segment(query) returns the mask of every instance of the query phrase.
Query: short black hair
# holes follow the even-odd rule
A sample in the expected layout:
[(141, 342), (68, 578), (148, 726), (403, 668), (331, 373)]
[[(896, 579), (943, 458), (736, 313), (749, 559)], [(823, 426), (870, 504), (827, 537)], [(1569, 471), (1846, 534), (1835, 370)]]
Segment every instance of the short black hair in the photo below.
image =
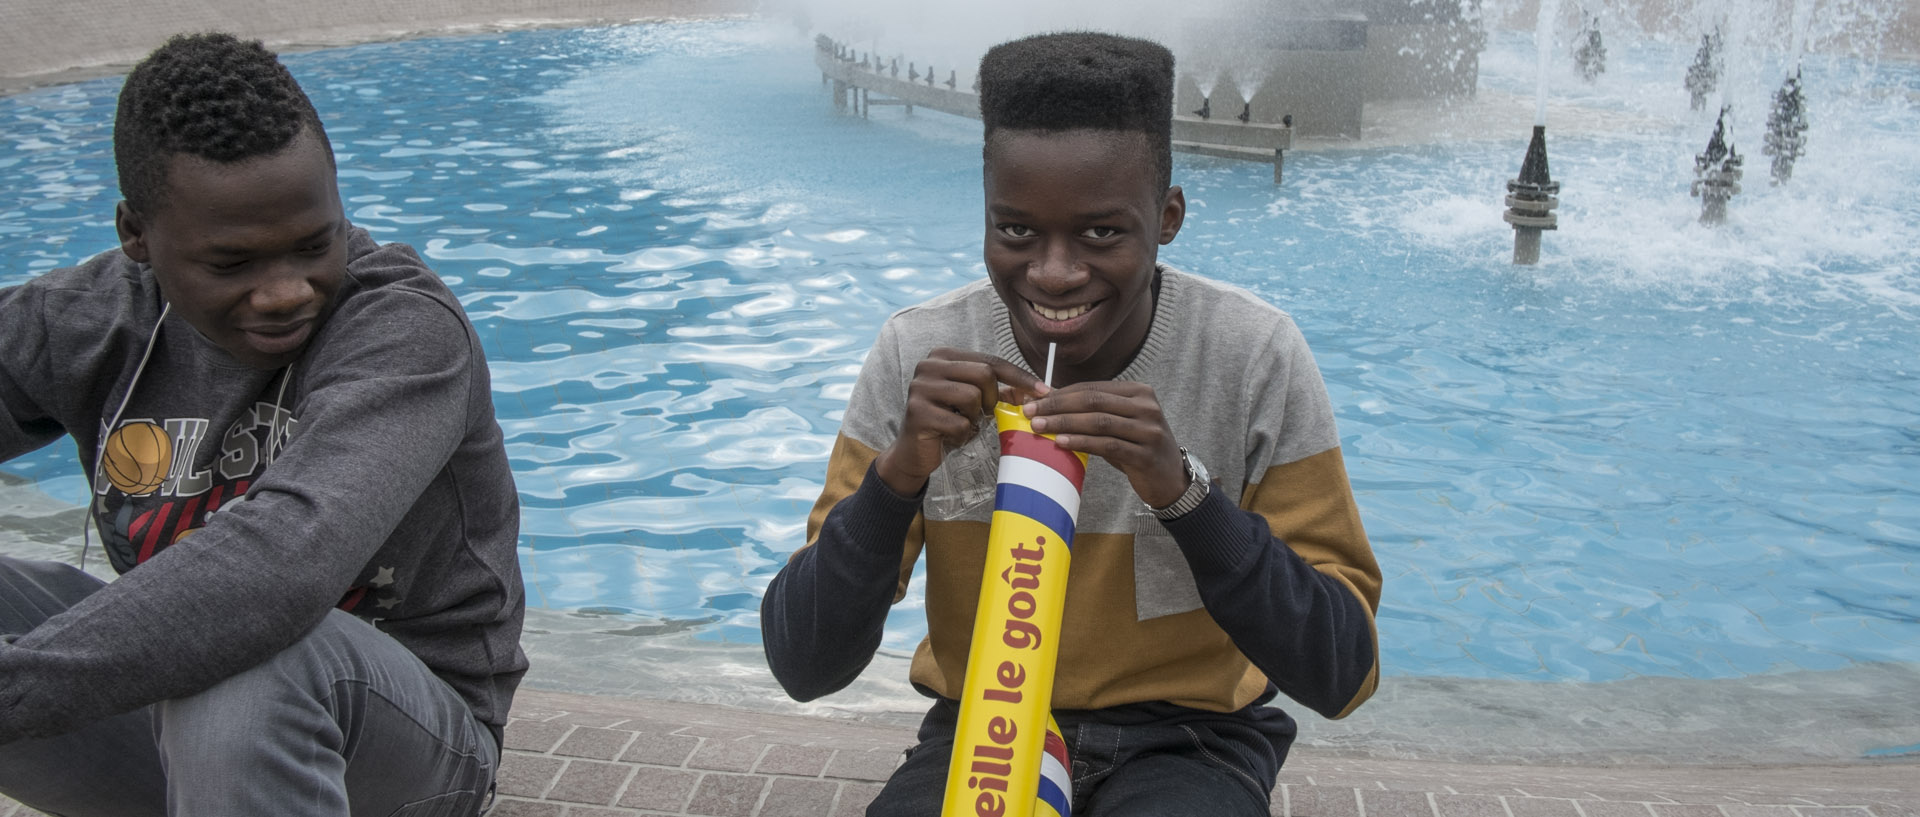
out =
[(274, 154), (291, 144), (304, 129), (311, 128), (332, 161), (332, 152), (313, 104), (276, 55), (257, 40), (244, 41), (225, 33), (176, 35), (141, 61), (129, 74), (119, 96), (113, 134), (114, 153), (122, 195), (135, 212), (150, 213), (164, 202), (167, 159), (181, 153), (216, 162), (227, 163)]
[(978, 73), (981, 112), (988, 144), (998, 129), (1052, 132), (1087, 129), (1145, 134), (1164, 190), (1171, 182), (1171, 137), (1175, 59), (1169, 50), (1153, 41), (1094, 32), (1064, 32), (1032, 36), (996, 45), (982, 58)]

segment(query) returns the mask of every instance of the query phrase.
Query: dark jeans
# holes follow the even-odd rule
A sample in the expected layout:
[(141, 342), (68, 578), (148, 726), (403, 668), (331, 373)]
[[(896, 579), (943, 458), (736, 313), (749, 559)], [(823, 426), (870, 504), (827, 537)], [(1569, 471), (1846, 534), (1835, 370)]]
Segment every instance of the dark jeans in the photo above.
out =
[[(219, 817), (229, 815), (467, 817), (479, 813), (498, 761), (498, 750), (488, 729), (474, 718), (464, 700), (400, 644), (358, 618), (333, 610), (306, 636), (281, 653), (196, 695), (165, 701), (87, 725), (60, 736), (0, 744), (0, 791), (37, 809), (56, 815), (185, 815)], [(67, 565), (0, 557), (0, 633), (22, 634), (103, 586), (100, 581)]]
[[(1294, 733), (1294, 722), (1278, 710), (1255, 706), (1235, 713), (1212, 713), (1155, 703), (1116, 711), (1082, 712), (1062, 710), (1054, 713), (1070, 751), (1074, 817), (1118, 817), (1122, 815), (1153, 815), (1157, 817), (1227, 817), (1231, 815), (1268, 815), (1272, 787)], [(942, 698), (930, 709), (919, 730), (918, 741), (867, 810), (868, 817), (934, 817), (940, 814), (954, 738), (959, 703)]]

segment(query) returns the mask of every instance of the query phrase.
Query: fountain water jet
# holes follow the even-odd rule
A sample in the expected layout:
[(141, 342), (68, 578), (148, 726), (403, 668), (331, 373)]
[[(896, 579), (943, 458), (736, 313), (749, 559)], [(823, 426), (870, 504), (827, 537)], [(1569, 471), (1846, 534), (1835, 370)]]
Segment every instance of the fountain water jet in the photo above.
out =
[(1683, 84), (1691, 96), (1691, 109), (1696, 110), (1704, 109), (1708, 95), (1717, 89), (1724, 66), (1724, 58), (1722, 52), (1722, 40), (1718, 27), (1711, 33), (1702, 35), (1701, 44), (1694, 61), (1689, 67)]
[(1590, 83), (1595, 81), (1597, 76), (1605, 72), (1607, 54), (1599, 28), (1597, 15), (1590, 15), (1580, 39), (1581, 44), (1575, 52), (1575, 63), (1583, 79)]
[(1805, 154), (1806, 134), (1808, 129), (1800, 70), (1796, 69), (1775, 95), (1773, 108), (1769, 116), (1763, 147), (1763, 154), (1772, 157), (1771, 176), (1773, 185), (1783, 184), (1791, 178), (1794, 163)]
[(1741, 190), (1739, 182), (1743, 174), (1742, 168), (1743, 160), (1726, 135), (1726, 123), (1731, 107), (1723, 107), (1705, 151), (1696, 155), (1695, 179), (1690, 187), (1690, 195), (1702, 198), (1701, 224), (1718, 225), (1726, 221), (1726, 202)]
[(1507, 183), (1506, 210), (1502, 217), (1515, 231), (1513, 264), (1531, 265), (1539, 263), (1542, 231), (1557, 229), (1557, 217), (1554, 213), (1560, 185), (1550, 178), (1545, 142), (1546, 103), (1554, 16), (1557, 12), (1557, 0), (1544, 0), (1538, 12), (1535, 35), (1537, 59), (1536, 70), (1536, 120), (1519, 175)]

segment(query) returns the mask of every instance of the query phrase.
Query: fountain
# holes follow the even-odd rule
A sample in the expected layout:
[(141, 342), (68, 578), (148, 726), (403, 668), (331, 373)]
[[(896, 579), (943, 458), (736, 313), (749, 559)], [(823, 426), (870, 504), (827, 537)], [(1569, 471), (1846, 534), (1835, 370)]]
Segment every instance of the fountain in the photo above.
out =
[(1532, 265), (1539, 262), (1542, 231), (1558, 229), (1557, 217), (1553, 211), (1558, 205), (1559, 182), (1551, 181), (1545, 143), (1545, 125), (1535, 125), (1518, 177), (1507, 182), (1508, 194), (1503, 218), (1514, 230), (1513, 264)]
[(1506, 208), (1502, 219), (1514, 229), (1513, 263), (1517, 265), (1533, 265), (1539, 262), (1542, 231), (1559, 229), (1556, 213), (1560, 184), (1552, 180), (1549, 170), (1545, 138), (1548, 82), (1554, 19), (1557, 12), (1557, 0), (1544, 0), (1536, 16), (1535, 49), (1536, 115), (1531, 137), (1518, 176), (1507, 182)]
[(1722, 224), (1726, 221), (1726, 205), (1729, 199), (1741, 190), (1739, 182), (1742, 176), (1742, 160), (1726, 134), (1726, 124), (1731, 108), (1723, 106), (1705, 151), (1696, 155), (1694, 180), (1690, 188), (1690, 195), (1702, 199), (1702, 211), (1699, 222), (1710, 226)]
[[(1920, 84), (1912, 63), (1845, 56), (1840, 21), (1814, 16), (1802, 88), (1821, 115), (1789, 185), (1755, 188), (1721, 229), (1701, 230), (1678, 177), (1704, 141), (1679, 79), (1707, 27), (1690, 19), (1616, 29), (1608, 16), (1609, 72), (1582, 88), (1569, 55), (1552, 55), (1569, 99), (1594, 100), (1602, 117), (1552, 99), (1552, 177), (1570, 189), (1553, 254), (1536, 267), (1512, 267), (1495, 187), (1516, 175), (1510, 137), (1385, 145), (1312, 139), (1338, 149), (1289, 157), (1287, 188), (1271, 188), (1260, 166), (1176, 156), (1175, 174), (1196, 206), (1165, 260), (1245, 287), (1295, 314), (1326, 376), (1369, 531), (1397, 574), (1383, 600), (1379, 645), (1395, 691), (1345, 720), (1305, 725), (1302, 751), (1419, 745), (1454, 755), (1569, 763), (1601, 756), (1682, 762), (1902, 762), (1915, 717), (1910, 668), (1920, 664), (1912, 585), (1920, 474), (1910, 430), (1920, 424), (1912, 346), (1920, 300), (1920, 205), (1902, 192), (1920, 182), (1920, 115), (1902, 94)], [(342, 199), (353, 221), (416, 246), (459, 295), (493, 364), (493, 388), (521, 487), (527, 591), (547, 632), (529, 640), (541, 671), (709, 700), (779, 702), (749, 670), (760, 665), (756, 605), (766, 578), (797, 546), (861, 358), (887, 314), (982, 276), (978, 124), (948, 117), (837, 117), (804, 64), (815, 52), (732, 20), (427, 39), (291, 54), (338, 143)], [(114, 190), (105, 140), (116, 82), (103, 80), (0, 99), (8, 171), (0, 174), (0, 279), (9, 284), (111, 245)], [(1771, 97), (1794, 67), (1780, 24), (1725, 28), (1728, 68), (1717, 91), (1735, 102), (1724, 137), (1755, 148)], [(901, 668), (923, 632), (915, 579), (859, 692), (824, 701), (829, 711), (925, 707)], [(1500, 22), (1482, 56), (1481, 95), (1523, 98), (1504, 135), (1530, 128), (1524, 105), (1535, 81), (1528, 37)], [(9, 461), (0, 488), (86, 498), (70, 445)], [(883, 71), (828, 61), (882, 96), (892, 54), (964, 66), (970, 55), (846, 28)], [(1220, 79), (1221, 115), (1199, 121), (1197, 87), (1180, 120), (1239, 132), (1286, 113), (1255, 88), (1250, 124), (1233, 121), (1234, 90)]]
[(1707, 97), (1717, 89), (1724, 66), (1724, 60), (1721, 50), (1722, 40), (1717, 27), (1712, 33), (1702, 35), (1701, 44), (1692, 63), (1685, 74), (1684, 86), (1691, 96), (1691, 106), (1694, 111), (1705, 108)]
[(1583, 79), (1590, 83), (1595, 81), (1599, 75), (1605, 72), (1607, 53), (1598, 24), (1598, 15), (1589, 15), (1587, 24), (1580, 38), (1580, 46), (1576, 49), (1575, 56), (1576, 67)]
[(1800, 69), (1796, 69), (1775, 95), (1773, 106), (1768, 119), (1762, 153), (1772, 157), (1771, 170), (1772, 183), (1778, 185), (1787, 182), (1791, 177), (1794, 165), (1805, 152), (1807, 124)]

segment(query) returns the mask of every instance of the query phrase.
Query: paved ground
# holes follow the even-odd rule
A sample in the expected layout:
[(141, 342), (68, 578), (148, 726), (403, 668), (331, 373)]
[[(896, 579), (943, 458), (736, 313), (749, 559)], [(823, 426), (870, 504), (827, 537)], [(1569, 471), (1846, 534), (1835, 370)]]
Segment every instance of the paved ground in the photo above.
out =
[[(492, 813), (498, 817), (611, 817), (615, 815), (700, 815), (704, 817), (848, 817), (861, 814), (911, 739), (911, 729), (847, 720), (757, 713), (721, 706), (522, 690), (516, 703), (499, 781), (500, 799)], [(1920, 762), (1859, 762), (1820, 766), (1524, 766), (1367, 759), (1295, 750), (1272, 801), (1272, 815), (1302, 817), (1920, 817)], [(39, 814), (0, 798), (0, 817), (24, 817)]]

